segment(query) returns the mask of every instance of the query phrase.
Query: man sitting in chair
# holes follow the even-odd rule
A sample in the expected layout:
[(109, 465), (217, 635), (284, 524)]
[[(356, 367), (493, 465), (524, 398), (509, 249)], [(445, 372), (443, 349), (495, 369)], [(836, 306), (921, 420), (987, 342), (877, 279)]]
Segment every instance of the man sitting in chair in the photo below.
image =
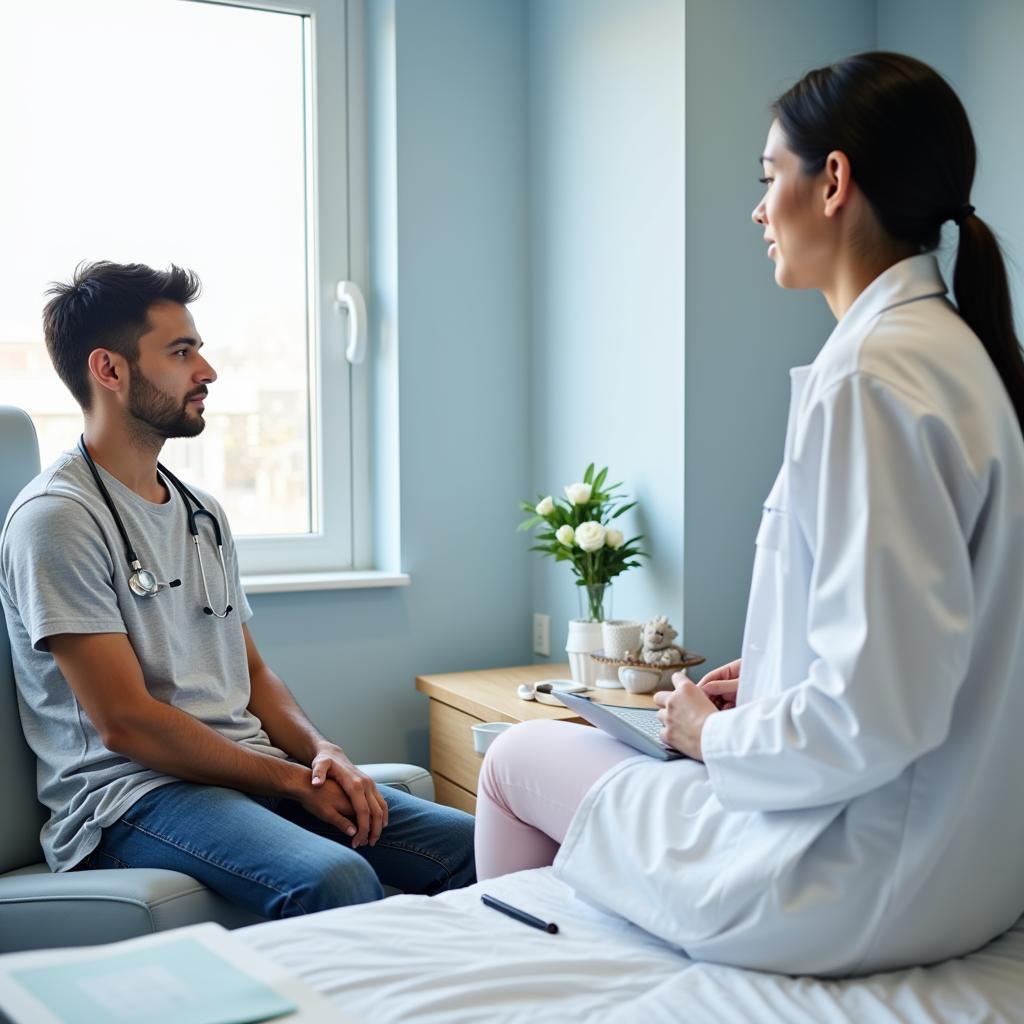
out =
[(262, 660), (246, 624), (252, 613), (241, 587), (235, 545), (223, 510), (211, 496), (187, 487), (156, 461), (166, 439), (200, 434), (207, 391), (216, 378), (187, 305), (199, 294), (199, 280), (190, 271), (101, 262), (79, 267), (71, 284), (54, 286), (44, 313), (45, 340), (56, 370), (85, 412), (81, 441), (25, 487), (12, 506), (0, 537), (0, 594), (7, 619), (24, 731), (38, 759), (39, 798), (52, 812), (40, 838), (50, 868), (143, 867), (183, 871), (234, 902), (272, 919), (382, 898), (382, 882), (416, 893), (433, 893), (473, 882), (473, 818), (459, 811), (376, 785), (310, 723), (284, 684)]

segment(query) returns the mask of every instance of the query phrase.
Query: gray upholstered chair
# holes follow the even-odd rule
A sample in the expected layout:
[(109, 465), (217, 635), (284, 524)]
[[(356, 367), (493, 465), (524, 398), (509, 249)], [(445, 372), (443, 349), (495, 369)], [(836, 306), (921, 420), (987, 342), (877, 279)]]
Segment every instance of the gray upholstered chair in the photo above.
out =
[[(202, 921), (216, 921), (229, 928), (256, 922), (257, 917), (231, 904), (190, 877), (175, 871), (151, 869), (93, 870), (54, 874), (43, 861), (38, 835), (47, 813), (36, 800), (35, 759), (22, 734), (6, 624), (0, 632), (0, 777), (4, 782), (0, 799), (0, 952), (59, 946), (87, 945), (113, 941)], [(18, 491), (39, 471), (38, 446), (32, 420), (18, 408), (0, 406), (0, 524)], [(399, 763), (361, 766), (380, 784), (393, 785), (428, 799), (434, 799), (433, 780), (424, 769)]]

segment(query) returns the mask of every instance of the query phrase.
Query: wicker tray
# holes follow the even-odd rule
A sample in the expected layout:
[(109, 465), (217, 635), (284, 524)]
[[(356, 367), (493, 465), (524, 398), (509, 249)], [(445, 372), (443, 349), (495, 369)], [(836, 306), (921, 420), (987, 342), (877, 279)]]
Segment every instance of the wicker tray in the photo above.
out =
[(601, 664), (621, 667), (625, 666), (640, 668), (660, 669), (662, 671), (677, 671), (704, 663), (705, 657), (696, 653), (684, 650), (683, 655), (683, 660), (671, 665), (663, 665), (651, 664), (637, 660), (616, 659), (606, 655), (602, 652), (591, 652), (590, 657), (595, 661)]

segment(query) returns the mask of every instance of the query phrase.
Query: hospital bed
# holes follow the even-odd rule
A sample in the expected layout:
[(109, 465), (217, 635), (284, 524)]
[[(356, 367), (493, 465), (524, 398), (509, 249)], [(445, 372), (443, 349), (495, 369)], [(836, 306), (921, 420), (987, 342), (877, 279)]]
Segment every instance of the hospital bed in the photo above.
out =
[[(788, 977), (696, 962), (621, 919), (610, 917), (585, 904), (547, 868), (517, 873), (432, 898), (403, 895), (382, 902), (243, 928), (232, 935), (300, 977), (357, 1020), (427, 1024), (590, 1022), (597, 1024), (776, 1024), (964, 1024), (1024, 1021), (1024, 919), (1004, 935), (969, 956), (926, 967), (839, 981)], [(530, 928), (489, 909), (479, 899), (485, 891), (560, 927), (556, 936)], [(842, 936), (823, 936), (821, 941), (842, 941)]]

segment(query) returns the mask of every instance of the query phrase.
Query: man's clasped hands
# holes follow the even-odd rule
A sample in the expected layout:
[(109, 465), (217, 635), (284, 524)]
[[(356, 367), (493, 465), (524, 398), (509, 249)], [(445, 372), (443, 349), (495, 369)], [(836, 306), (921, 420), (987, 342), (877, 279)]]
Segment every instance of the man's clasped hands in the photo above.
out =
[(352, 839), (352, 848), (367, 844), (374, 846), (388, 821), (388, 806), (373, 780), (352, 763), (338, 746), (326, 743), (321, 745), (312, 761), (309, 788), (298, 797), (303, 806), (322, 820), (333, 824)]

